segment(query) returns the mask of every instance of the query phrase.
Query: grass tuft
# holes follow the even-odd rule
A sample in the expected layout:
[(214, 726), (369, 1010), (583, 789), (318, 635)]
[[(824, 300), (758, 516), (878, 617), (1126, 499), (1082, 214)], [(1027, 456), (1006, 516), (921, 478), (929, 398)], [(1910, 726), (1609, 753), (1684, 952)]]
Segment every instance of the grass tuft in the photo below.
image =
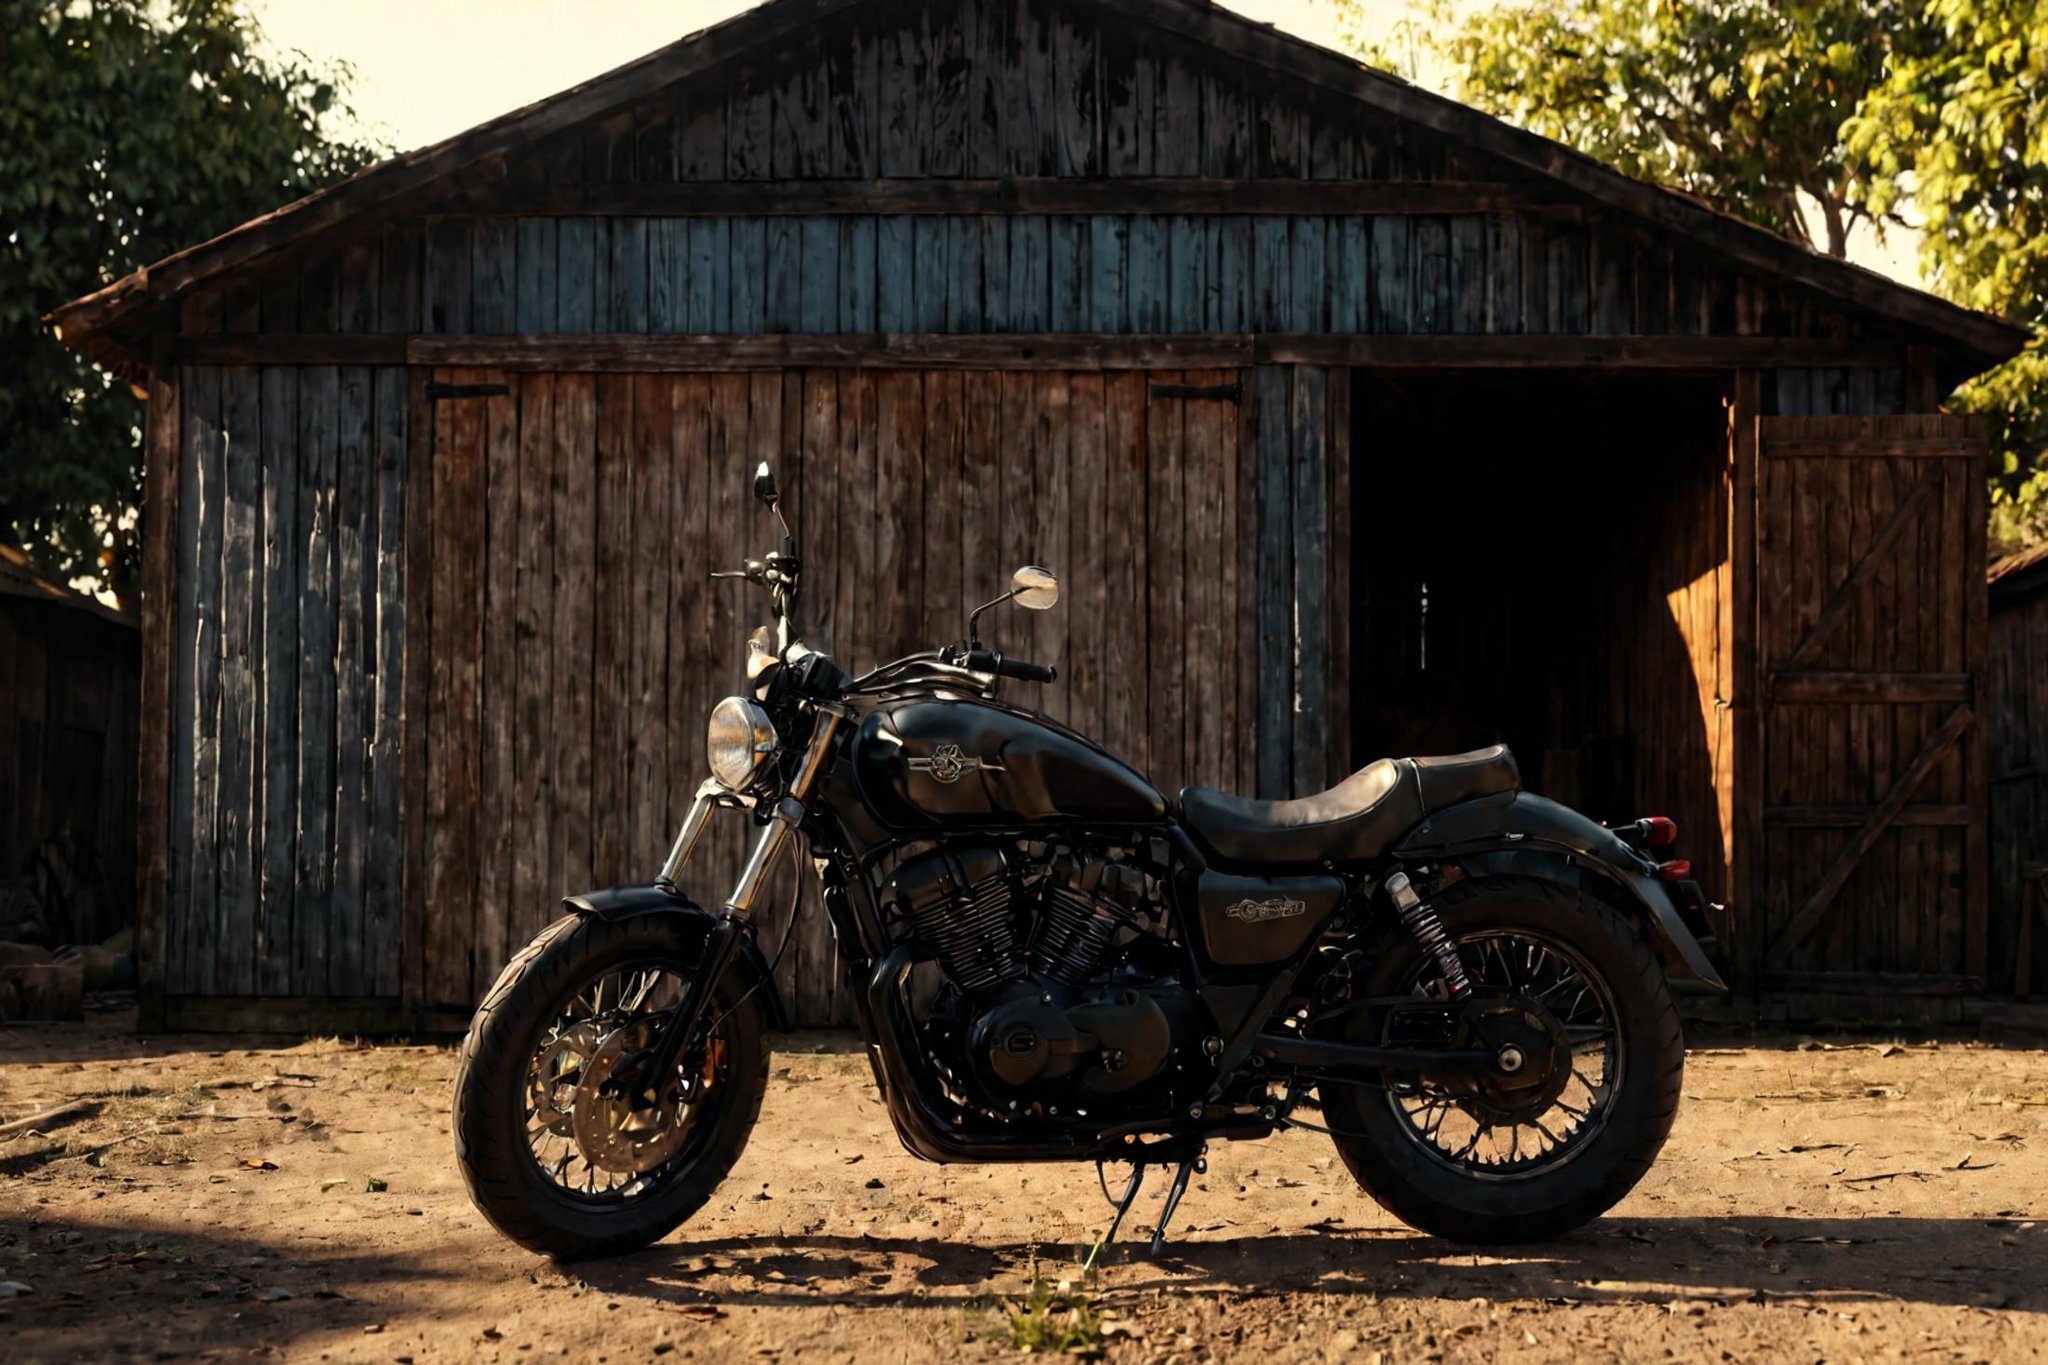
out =
[(1006, 1301), (1003, 1306), (1007, 1318), (1010, 1344), (1020, 1352), (1034, 1354), (1069, 1354), (1090, 1358), (1104, 1354), (1103, 1315), (1093, 1293), (1066, 1280), (1055, 1282), (1034, 1270), (1027, 1294), (1020, 1300)]

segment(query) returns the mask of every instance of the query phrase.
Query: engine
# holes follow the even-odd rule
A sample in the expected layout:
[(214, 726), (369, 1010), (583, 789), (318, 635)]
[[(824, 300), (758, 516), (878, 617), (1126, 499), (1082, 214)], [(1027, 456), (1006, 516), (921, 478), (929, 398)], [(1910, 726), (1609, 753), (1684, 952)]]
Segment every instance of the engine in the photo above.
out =
[(935, 851), (907, 862), (895, 876), (895, 896), (920, 941), (930, 947), (948, 981), (930, 1012), (931, 1047), (990, 1109), (1009, 1112), (1027, 1104), (1085, 1106), (1090, 1100), (1164, 1087), (1182, 1047), (1197, 1044), (1203, 1032), (1194, 995), (1139, 960), (1145, 949), (1163, 946), (1141, 928), (1149, 909), (1146, 877), (1130, 864), (1099, 858), (1062, 855), (1032, 881), (1001, 848), (991, 845)]

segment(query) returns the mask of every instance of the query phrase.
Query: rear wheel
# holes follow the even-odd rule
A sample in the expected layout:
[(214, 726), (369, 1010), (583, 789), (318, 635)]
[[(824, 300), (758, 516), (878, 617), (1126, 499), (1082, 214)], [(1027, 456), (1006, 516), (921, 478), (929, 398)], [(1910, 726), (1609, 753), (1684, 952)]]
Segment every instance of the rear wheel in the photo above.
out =
[(1612, 907), (1578, 889), (1529, 878), (1480, 878), (1457, 883), (1434, 901), (1473, 987), (1465, 1001), (1451, 1001), (1438, 964), (1403, 927), (1389, 924), (1373, 945), (1361, 996), (1415, 998), (1417, 1009), (1360, 1012), (1349, 1040), (1484, 1050), (1515, 1061), (1515, 1074), (1473, 1082), (1424, 1077), (1382, 1087), (1325, 1086), (1323, 1105), (1341, 1155), (1365, 1191), (1402, 1222), (1454, 1240), (1486, 1244), (1554, 1238), (1599, 1216), (1628, 1193), (1652, 1165), (1671, 1128), (1680, 1096), (1684, 1055), (1678, 1016), (1660, 967), (1649, 948)]
[(734, 1165), (760, 1112), (768, 1063), (759, 1008), (728, 975), (712, 1001), (710, 1037), (702, 1051), (637, 1102), (607, 1081), (651, 1042), (693, 981), (693, 968), (658, 915), (613, 923), (574, 916), (553, 923), (509, 964), (480, 1007), (459, 1055), (454, 1110), (458, 1161), (475, 1204), (496, 1228), (531, 1249), (563, 1260), (623, 1253), (658, 1240), (697, 1212)]

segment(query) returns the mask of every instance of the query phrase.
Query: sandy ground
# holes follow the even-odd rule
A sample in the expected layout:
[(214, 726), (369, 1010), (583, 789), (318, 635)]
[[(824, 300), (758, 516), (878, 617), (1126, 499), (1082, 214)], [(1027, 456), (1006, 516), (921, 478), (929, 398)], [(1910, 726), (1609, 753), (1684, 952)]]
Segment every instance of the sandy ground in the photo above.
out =
[[(100, 1097), (98, 1114), (49, 1134), (0, 1139), (0, 1278), (32, 1291), (0, 1299), (0, 1357), (8, 1361), (253, 1356), (343, 1360), (1014, 1359), (1001, 1302), (1024, 1293), (1034, 1267), (1064, 1277), (1109, 1216), (1091, 1167), (937, 1167), (912, 1160), (893, 1139), (858, 1052), (823, 1036), (784, 1039), (759, 1129), (728, 1186), (697, 1220), (657, 1248), (614, 1262), (559, 1269), (500, 1240), (469, 1207), (450, 1156), (450, 1048), (131, 1035), (127, 1015), (104, 1013), (79, 1026), (0, 1029), (0, 1121), (76, 1096)], [(1965, 1045), (1818, 1044), (1784, 1040), (1695, 1050), (1678, 1128), (1651, 1178), (1610, 1217), (1563, 1242), (1480, 1256), (1402, 1229), (1358, 1193), (1322, 1136), (1300, 1133), (1217, 1149), (1183, 1206), (1163, 1261), (1116, 1251), (1098, 1280), (1111, 1360), (1683, 1360), (2024, 1359), (2048, 1352), (2048, 1054)]]

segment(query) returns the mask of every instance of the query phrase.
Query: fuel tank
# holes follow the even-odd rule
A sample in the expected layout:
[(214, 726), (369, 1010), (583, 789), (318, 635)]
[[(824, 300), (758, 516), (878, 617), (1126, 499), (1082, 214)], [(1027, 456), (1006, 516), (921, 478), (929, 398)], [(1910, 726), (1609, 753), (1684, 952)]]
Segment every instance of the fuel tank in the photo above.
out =
[(1166, 800), (1137, 772), (1070, 730), (1026, 713), (971, 699), (917, 698), (887, 702), (866, 716), (853, 742), (853, 764), (864, 803), (881, 823), (895, 830), (995, 828), (1076, 821), (1140, 825), (1164, 820)]

